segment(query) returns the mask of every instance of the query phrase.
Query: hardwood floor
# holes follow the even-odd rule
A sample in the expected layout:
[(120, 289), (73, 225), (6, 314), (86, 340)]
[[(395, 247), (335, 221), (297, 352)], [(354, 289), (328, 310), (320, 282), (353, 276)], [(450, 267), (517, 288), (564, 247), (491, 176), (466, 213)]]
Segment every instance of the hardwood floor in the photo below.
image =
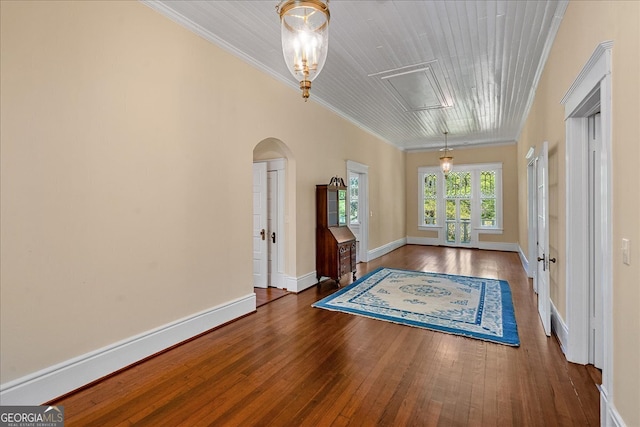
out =
[[(133, 425), (158, 426), (299, 426), (590, 426), (599, 425), (599, 395), (588, 367), (567, 363), (556, 340), (545, 336), (536, 309), (536, 300), (516, 253), (509, 253), (408, 245), (371, 262), (358, 265), (358, 277), (380, 266), (498, 278), (509, 281), (512, 291), (521, 346), (517, 348), (310, 307), (312, 303), (338, 289), (330, 280), (297, 295), (289, 295), (258, 308), (257, 312), (193, 340), (54, 403), (65, 406), (66, 426), (116, 426)], [(343, 286), (351, 279), (344, 275)]]
[(256, 307), (260, 307), (264, 305), (291, 293), (285, 290), (272, 287), (265, 288), (254, 288), (254, 292), (256, 295)]

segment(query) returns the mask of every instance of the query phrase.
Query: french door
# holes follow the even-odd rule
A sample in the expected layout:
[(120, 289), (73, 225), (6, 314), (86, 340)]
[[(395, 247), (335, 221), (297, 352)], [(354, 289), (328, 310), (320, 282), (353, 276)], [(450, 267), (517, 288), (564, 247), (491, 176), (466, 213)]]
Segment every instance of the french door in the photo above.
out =
[(471, 223), (472, 205), (472, 174), (468, 171), (462, 171), (460, 172), (450, 172), (445, 179), (445, 240), (447, 244), (460, 245), (466, 246), (472, 244), (472, 227)]

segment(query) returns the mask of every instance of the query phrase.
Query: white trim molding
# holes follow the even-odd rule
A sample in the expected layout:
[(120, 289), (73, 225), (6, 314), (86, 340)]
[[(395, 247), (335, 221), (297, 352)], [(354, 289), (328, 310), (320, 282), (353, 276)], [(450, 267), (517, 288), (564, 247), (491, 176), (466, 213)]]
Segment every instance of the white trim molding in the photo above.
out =
[(519, 255), (521, 263), (526, 273), (528, 278), (532, 278), (532, 276), (529, 269), (529, 263), (527, 258), (523, 250), (519, 244), (518, 245), (518, 249), (517, 251)]
[(407, 244), (411, 244), (431, 246), (441, 246), (462, 249), (467, 248), (472, 249), (490, 250), (508, 252), (520, 252), (519, 246), (517, 243), (499, 242), (492, 242), (478, 241), (473, 245), (445, 245), (439, 238), (435, 238), (411, 236), (407, 236), (406, 241)]
[[(615, 414), (613, 388), (613, 309), (612, 305), (613, 277), (612, 180), (612, 57), (613, 41), (606, 41), (599, 44), (561, 101), (565, 110), (566, 136), (566, 156), (565, 161), (567, 197), (566, 206), (566, 269), (568, 342), (566, 355), (569, 361), (585, 364), (589, 362), (589, 289), (584, 285), (589, 283), (588, 237), (586, 231), (588, 223), (586, 215), (589, 197), (585, 179), (588, 175), (587, 149), (588, 116), (600, 111), (601, 134), (599, 171), (600, 223), (599, 237), (601, 244), (599, 250), (601, 267), (596, 280), (601, 284), (603, 353), (601, 397), (601, 413), (604, 418)], [(614, 425), (615, 416), (602, 425)]]
[(368, 174), (369, 166), (352, 160), (346, 160), (346, 174), (347, 182), (349, 182), (349, 173), (356, 173), (359, 177), (359, 205), (360, 214), (359, 218), (360, 222), (358, 235), (359, 239), (358, 245), (358, 251), (359, 261), (367, 262), (372, 258), (369, 258), (369, 188), (369, 179)]
[(598, 389), (600, 393), (600, 406), (601, 410), (600, 419), (600, 425), (607, 427), (627, 427), (627, 426), (620, 414), (618, 412), (615, 406), (611, 400), (610, 396), (606, 389), (602, 385), (598, 385)]
[(389, 243), (369, 251), (367, 259), (369, 261), (373, 260), (393, 251), (394, 250), (399, 248), (407, 244), (407, 238), (405, 237)]
[(364, 174), (368, 173), (369, 166), (355, 161), (349, 160), (346, 161), (347, 167), (347, 169), (359, 173), (364, 173)]
[(566, 351), (568, 339), (568, 331), (567, 326), (563, 319), (558, 312), (557, 309), (550, 299), (551, 317), (551, 326), (552, 330), (557, 337), (560, 343), (561, 349), (566, 356)]
[(516, 243), (492, 242), (478, 241), (474, 248), (485, 250), (490, 250), (508, 252), (518, 252), (519, 245)]
[(39, 405), (63, 395), (162, 351), (230, 321), (256, 311), (256, 299), (255, 292), (178, 320), (66, 361), (4, 384), (0, 385), (0, 405)]
[[(426, 224), (424, 207), (425, 197), (425, 174), (436, 174), (436, 218), (445, 218), (446, 203), (446, 179), (439, 166), (418, 166), (417, 216), (418, 222), (417, 226), (420, 231), (437, 231), (439, 240), (439, 244), (444, 246), (477, 247), (480, 242), (479, 236), (483, 234), (503, 234), (503, 213), (502, 172), (503, 166), (502, 162), (490, 163), (462, 164), (456, 166), (456, 171), (469, 172), (472, 178), (471, 183), (472, 194), (470, 198), (472, 206), (471, 211), (477, 214), (472, 214), (470, 226), (471, 230), (470, 243), (464, 244), (446, 244), (446, 221), (437, 220), (437, 224)], [(482, 201), (482, 197), (480, 193), (480, 173), (484, 170), (495, 172), (495, 219), (496, 225), (489, 227), (481, 225), (481, 219), (479, 214)]]
[(286, 276), (285, 282), (286, 286), (286, 290), (292, 292), (297, 293), (307, 289), (317, 284), (318, 282), (315, 269), (314, 271), (308, 273), (298, 277)]
[[(298, 93), (299, 89), (298, 83), (287, 75), (278, 72), (262, 63), (257, 61), (228, 42), (192, 20), (177, 12), (163, 2), (158, 0), (139, 0), (140, 2), (198, 36), (212, 43), (258, 70), (263, 72), (272, 77), (286, 86), (293, 89)], [(316, 102), (344, 119), (358, 128), (378, 138), (382, 141), (394, 148), (404, 151), (387, 139), (361, 123), (355, 121), (330, 103), (315, 95), (313, 95), (311, 102)]]
[(407, 244), (421, 245), (428, 246), (439, 246), (441, 245), (440, 238), (425, 237), (407, 236)]

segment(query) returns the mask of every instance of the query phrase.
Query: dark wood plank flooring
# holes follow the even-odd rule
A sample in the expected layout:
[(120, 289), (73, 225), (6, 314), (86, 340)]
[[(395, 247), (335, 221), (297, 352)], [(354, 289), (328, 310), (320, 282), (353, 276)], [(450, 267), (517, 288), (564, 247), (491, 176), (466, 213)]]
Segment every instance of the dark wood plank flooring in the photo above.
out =
[(254, 288), (254, 292), (256, 295), (256, 307), (260, 307), (275, 300), (292, 293), (282, 289), (271, 287), (266, 288)]
[[(516, 253), (497, 252), (408, 245), (371, 262), (358, 264), (358, 277), (380, 266), (506, 279), (511, 285), (521, 345), (517, 348), (313, 308), (311, 303), (337, 290), (334, 282), (328, 281), (296, 295), (289, 295), (262, 306), (256, 312), (112, 376), (92, 386), (52, 403), (64, 405), (67, 426), (344, 426), (599, 426), (599, 395), (588, 367), (567, 363), (556, 340), (545, 336), (536, 309), (536, 299)], [(343, 286), (351, 280), (345, 275)]]

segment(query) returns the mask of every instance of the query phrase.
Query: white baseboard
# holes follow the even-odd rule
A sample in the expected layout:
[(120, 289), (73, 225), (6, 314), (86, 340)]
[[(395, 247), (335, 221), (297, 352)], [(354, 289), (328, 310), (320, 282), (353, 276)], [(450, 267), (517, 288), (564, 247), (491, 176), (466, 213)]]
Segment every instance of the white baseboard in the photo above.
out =
[(256, 295), (253, 293), (192, 315), (94, 351), (6, 383), (0, 386), (0, 405), (38, 405), (56, 398), (155, 354), (170, 347), (256, 310)]
[(318, 280), (316, 274), (316, 270), (311, 272), (303, 275), (296, 278), (297, 277), (286, 276), (286, 288), (288, 291), (297, 293), (309, 288), (317, 284)]
[[(478, 241), (472, 248), (487, 250), (492, 250), (510, 252), (519, 252), (519, 245), (516, 243), (488, 242)], [(417, 237), (413, 236), (407, 236), (406, 241), (407, 244), (412, 244), (434, 246), (443, 246), (442, 241), (438, 238)], [(462, 244), (461, 246), (456, 246), (463, 248)]]
[(533, 274), (532, 273), (529, 269), (529, 263), (524, 252), (520, 246), (519, 244), (518, 246), (518, 253), (520, 257), (521, 262), (524, 269), (527, 274), (527, 277), (532, 278), (533, 278)]
[(603, 385), (599, 385), (598, 388), (600, 392), (600, 407), (601, 421), (600, 425), (607, 427), (625, 427), (627, 426), (615, 407), (612, 401), (610, 401), (609, 396), (607, 391)]
[[(287, 290), (293, 292), (300, 292), (317, 284), (318, 280), (316, 271), (313, 271), (296, 278), (294, 277), (287, 276), (286, 280)], [(406, 245), (406, 238), (402, 238), (367, 252), (368, 257), (368, 261), (375, 259), (405, 245)]]
[(501, 251), (506, 252), (518, 252), (519, 245), (516, 243), (489, 242), (479, 241), (476, 246), (478, 249), (489, 250)]
[(552, 301), (550, 301), (551, 315), (551, 326), (552, 330), (556, 335), (560, 343), (561, 349), (565, 355), (565, 357), (567, 353), (568, 337), (569, 332), (566, 324), (558, 312), (555, 306)]
[(407, 244), (407, 238), (405, 237), (368, 251), (368, 258), (367, 256), (368, 261), (371, 261), (393, 251), (394, 250), (399, 248)]
[(437, 246), (441, 245), (440, 239), (438, 238), (417, 237), (411, 236), (407, 236), (407, 244), (423, 245), (430, 246)]

